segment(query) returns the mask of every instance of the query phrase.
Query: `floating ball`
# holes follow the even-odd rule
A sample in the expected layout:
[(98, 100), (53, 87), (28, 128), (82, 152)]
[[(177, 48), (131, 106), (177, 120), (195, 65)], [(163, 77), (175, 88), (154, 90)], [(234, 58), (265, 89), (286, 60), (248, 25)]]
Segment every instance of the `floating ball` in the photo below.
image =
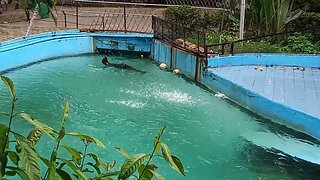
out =
[(140, 57), (143, 58), (144, 58), (144, 55), (142, 53)]
[(173, 72), (173, 74), (177, 75), (180, 74), (180, 70), (178, 69), (174, 69)]
[(161, 63), (159, 66), (160, 70), (161, 68), (162, 70), (167, 68), (167, 65), (165, 63)]

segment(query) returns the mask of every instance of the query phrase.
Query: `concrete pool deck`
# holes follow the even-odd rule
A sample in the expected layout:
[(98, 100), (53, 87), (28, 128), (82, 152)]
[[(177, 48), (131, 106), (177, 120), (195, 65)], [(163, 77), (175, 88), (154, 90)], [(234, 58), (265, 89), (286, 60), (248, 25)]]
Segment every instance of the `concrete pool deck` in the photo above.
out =
[(317, 68), (308, 67), (304, 68), (300, 68), (285, 66), (261, 66), (249, 65), (247, 66), (237, 66), (213, 68), (209, 68), (208, 71), (242, 86), (276, 102), (284, 104), (292, 108), (302, 111), (318, 118), (320, 118), (320, 70)]
[(249, 109), (278, 123), (284, 124), (294, 129), (314, 137), (320, 140), (320, 68), (320, 57), (311, 55), (295, 55), (273, 54), (239, 54), (241, 55), (222, 57), (210, 58), (208, 64), (209, 66), (202, 79), (203, 83), (209, 85), (209, 87), (228, 96), (232, 100)]

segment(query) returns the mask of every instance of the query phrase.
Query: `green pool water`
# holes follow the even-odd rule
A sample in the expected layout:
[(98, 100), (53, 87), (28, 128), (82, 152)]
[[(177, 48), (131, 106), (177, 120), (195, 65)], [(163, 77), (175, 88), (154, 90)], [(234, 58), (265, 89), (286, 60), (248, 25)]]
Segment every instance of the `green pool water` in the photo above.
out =
[[(25, 111), (56, 129), (60, 129), (60, 119), (62, 114), (64, 100), (68, 99), (70, 103), (70, 117), (67, 122), (66, 129), (70, 132), (81, 132), (97, 138), (107, 145), (107, 150), (97, 148), (93, 144), (89, 150), (98, 153), (105, 161), (118, 160), (122, 163), (124, 159), (115, 151), (114, 146), (121, 147), (131, 154), (152, 151), (153, 141), (159, 124), (168, 126), (162, 140), (168, 144), (174, 154), (180, 157), (186, 169), (186, 178), (180, 175), (166, 166), (164, 161), (160, 160), (155, 161), (159, 167), (158, 171), (168, 179), (317, 179), (320, 171), (317, 166), (303, 162), (287, 157), (276, 151), (267, 151), (250, 143), (242, 138), (242, 134), (250, 132), (262, 132), (284, 135), (291, 138), (304, 138), (306, 142), (309, 138), (292, 131), (282, 126), (271, 123), (267, 120), (251, 113), (208, 90), (169, 72), (162, 71), (147, 59), (136, 58), (127, 56), (110, 56), (110, 62), (124, 62), (136, 68), (148, 72), (144, 74), (136, 72), (104, 67), (101, 63), (102, 55), (61, 58), (36, 64), (25, 68), (16, 70), (5, 74), (14, 80), (17, 94), (19, 98), (17, 106), (19, 110)], [(53, 146), (53, 141), (45, 135), (37, 145), (42, 155), (48, 157)], [(8, 111), (10, 107), (8, 92), (4, 86), (0, 84), (0, 111)], [(13, 129), (23, 134), (27, 133), (32, 126), (20, 119), (16, 119), (13, 124)], [(62, 143), (83, 149), (82, 142), (72, 138), (65, 138)], [(6, 121), (2, 117), (1, 122)]]

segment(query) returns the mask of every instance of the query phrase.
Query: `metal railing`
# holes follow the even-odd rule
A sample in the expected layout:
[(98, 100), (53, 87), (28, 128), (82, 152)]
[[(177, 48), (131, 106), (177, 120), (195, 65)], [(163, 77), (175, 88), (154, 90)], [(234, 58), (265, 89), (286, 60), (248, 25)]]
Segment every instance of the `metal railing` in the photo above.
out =
[(205, 47), (207, 54), (206, 53), (206, 58), (208, 58), (208, 56), (227, 55), (232, 55), (232, 57), (235, 53), (239, 53), (239, 51), (237, 51), (237, 48), (245, 46), (246, 43), (249, 42), (258, 40), (262, 40), (266, 38), (274, 38), (278, 36), (290, 35), (291, 34), (295, 32), (282, 32), (280, 33), (276, 33), (265, 35), (257, 36), (244, 39), (227, 42), (213, 44), (207, 45)]
[(202, 31), (196, 29), (190, 28), (183, 26), (178, 25), (175, 23), (167, 21), (157, 17), (153, 16), (152, 19), (153, 24), (154, 38), (161, 40), (162, 40), (179, 49), (195, 54), (195, 55), (204, 57), (206, 53), (204, 48), (206, 44), (206, 33)]
[[(72, 6), (63, 6), (56, 8), (60, 10), (56, 11), (58, 16), (57, 20), (59, 28), (73, 29), (75, 28), (84, 31), (88, 31), (92, 32), (97, 31), (124, 32), (147, 33), (153, 33), (152, 24), (152, 16), (162, 17), (166, 8), (180, 5), (169, 1), (160, 3), (157, 1), (133, 0), (135, 1), (125, 0), (121, 0), (122, 2), (113, 1), (85, 0), (74, 0)], [(222, 8), (202, 7), (195, 7), (205, 10), (218, 10)], [(52, 19), (37, 19), (37, 21), (53, 22)]]

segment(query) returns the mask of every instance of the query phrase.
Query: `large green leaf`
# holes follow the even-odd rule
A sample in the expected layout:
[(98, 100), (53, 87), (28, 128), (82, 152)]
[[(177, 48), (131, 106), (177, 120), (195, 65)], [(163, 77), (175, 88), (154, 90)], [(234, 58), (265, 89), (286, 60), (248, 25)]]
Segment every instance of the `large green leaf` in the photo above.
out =
[(162, 175), (155, 171), (154, 170), (148, 169), (154, 176), (154, 178), (155, 176), (157, 180), (165, 180), (165, 179)]
[(137, 154), (132, 156), (129, 157), (131, 158), (126, 159), (124, 163), (121, 168), (121, 173), (118, 177), (118, 179), (120, 179), (124, 180), (131, 176), (134, 172), (135, 173), (138, 169), (150, 156), (149, 154), (144, 154), (145, 153), (141, 154)]
[(20, 176), (22, 180), (31, 180), (31, 179), (25, 171), (19, 168), (8, 166), (6, 168), (11, 170), (15, 172)]
[(72, 157), (72, 160), (75, 162), (79, 165), (81, 162), (81, 157), (78, 151), (75, 149), (69, 146), (65, 145), (60, 145), (63, 147), (67, 150)]
[(30, 178), (32, 180), (37, 180), (41, 178), (40, 173), (40, 167), (37, 159), (37, 155), (34, 149), (29, 140), (28, 140), (24, 137), (18, 134), (14, 133), (15, 139), (16, 137), (17, 144), (20, 148), (21, 152), (20, 151), (19, 156), (22, 161), (22, 163), (26, 173)]
[(94, 168), (98, 175), (101, 174), (101, 170), (100, 169), (98, 165), (97, 167), (97, 165), (90, 162), (91, 163), (87, 163), (84, 165), (91, 166), (93, 168)]
[(88, 153), (87, 156), (88, 156), (95, 160), (95, 165), (97, 166), (101, 166), (103, 163), (99, 157), (97, 157), (99, 156), (93, 153)]
[(62, 162), (63, 160), (64, 164), (65, 162), (67, 166), (78, 175), (83, 179), (87, 180), (88, 178), (82, 173), (80, 169), (69, 161), (65, 159), (61, 159)]
[(57, 169), (56, 171), (59, 176), (64, 180), (72, 180), (71, 176), (66, 172), (60, 169)]
[(53, 128), (52, 128), (45, 124), (38, 121), (28, 114), (24, 113), (22, 113), (18, 114), (28, 122), (36, 127), (40, 129), (49, 135), (50, 137), (54, 138), (54, 132)]
[(91, 142), (93, 142), (98, 146), (102, 148), (106, 148), (104, 144), (100, 141), (94, 138), (87, 135), (84, 135), (76, 132), (72, 132), (70, 133), (66, 133), (66, 135), (77, 137), (84, 140)]
[(64, 137), (65, 135), (65, 130), (64, 126), (62, 126), (59, 132), (58, 138), (56, 140), (57, 143), (61, 141)]
[(139, 179), (144, 180), (151, 180), (153, 176), (153, 172), (152, 174), (147, 167), (143, 164), (139, 167), (138, 171), (139, 175)]
[(1, 78), (2, 80), (9, 89), (11, 95), (14, 100), (16, 96), (15, 93), (14, 89), (14, 85), (11, 79), (5, 76), (1, 76)]
[(48, 168), (50, 167), (50, 161), (47, 159), (43, 157), (40, 157), (41, 160), (45, 163)]
[(66, 120), (69, 114), (69, 102), (67, 101), (65, 101), (64, 107), (64, 111), (63, 116), (61, 122), (62, 120), (62, 126), (64, 126)]
[(114, 176), (118, 176), (121, 172), (120, 171), (116, 171), (114, 172), (107, 173), (103, 174), (100, 174), (93, 179), (98, 180), (107, 180), (112, 179), (110, 177)]
[(16, 165), (18, 165), (18, 163), (20, 159), (17, 153), (13, 151), (7, 151), (5, 152), (9, 155), (8, 156), (12, 162)]
[(57, 163), (56, 164), (57, 154), (57, 150), (58, 152), (57, 148), (54, 148), (52, 151), (50, 159), (50, 161), (48, 173), (48, 179), (54, 179), (56, 175)]
[(5, 174), (5, 176), (15, 176), (17, 173), (14, 171), (6, 171)]
[(0, 152), (0, 176), (2, 180), (2, 176), (3, 177), (5, 173), (5, 169), (7, 165), (7, 158), (6, 154), (4, 154)]
[[(2, 124), (0, 124), (0, 152), (1, 152), (3, 151), (5, 147), (4, 147), (6, 143), (6, 147), (7, 145), (8, 147), (8, 140), (6, 135), (8, 131), (8, 127), (6, 125)], [(7, 142), (5, 142), (6, 140)]]
[(275, 19), (275, 15), (276, 11), (274, 1), (276, 0), (266, 0), (268, 1), (263, 1), (263, 6), (261, 10), (265, 13), (264, 14), (265, 23), (267, 31), (271, 30), (273, 26), (273, 20)]
[(7, 113), (5, 112), (0, 112), (0, 116), (2, 115), (9, 116), (7, 117), (11, 116)]
[(115, 147), (119, 153), (120, 152), (125, 158), (129, 158), (130, 157), (128, 153), (124, 150), (122, 148), (116, 147)]
[[(170, 151), (168, 146), (166, 144), (162, 143), (161, 144), (162, 153), (164, 157), (170, 166), (177, 171), (182, 174), (185, 175), (184, 169), (180, 161), (177, 157), (173, 156), (172, 155)], [(177, 163), (179, 164), (176, 164)]]
[(179, 158), (173, 155), (171, 156), (175, 164), (178, 168), (180, 173), (182, 173), (185, 177), (185, 173), (183, 165)]
[(42, 132), (40, 128), (37, 127), (32, 130), (31, 131), (28, 135), (27, 138), (31, 143), (32, 146), (35, 146), (40, 139), (42, 135)]

